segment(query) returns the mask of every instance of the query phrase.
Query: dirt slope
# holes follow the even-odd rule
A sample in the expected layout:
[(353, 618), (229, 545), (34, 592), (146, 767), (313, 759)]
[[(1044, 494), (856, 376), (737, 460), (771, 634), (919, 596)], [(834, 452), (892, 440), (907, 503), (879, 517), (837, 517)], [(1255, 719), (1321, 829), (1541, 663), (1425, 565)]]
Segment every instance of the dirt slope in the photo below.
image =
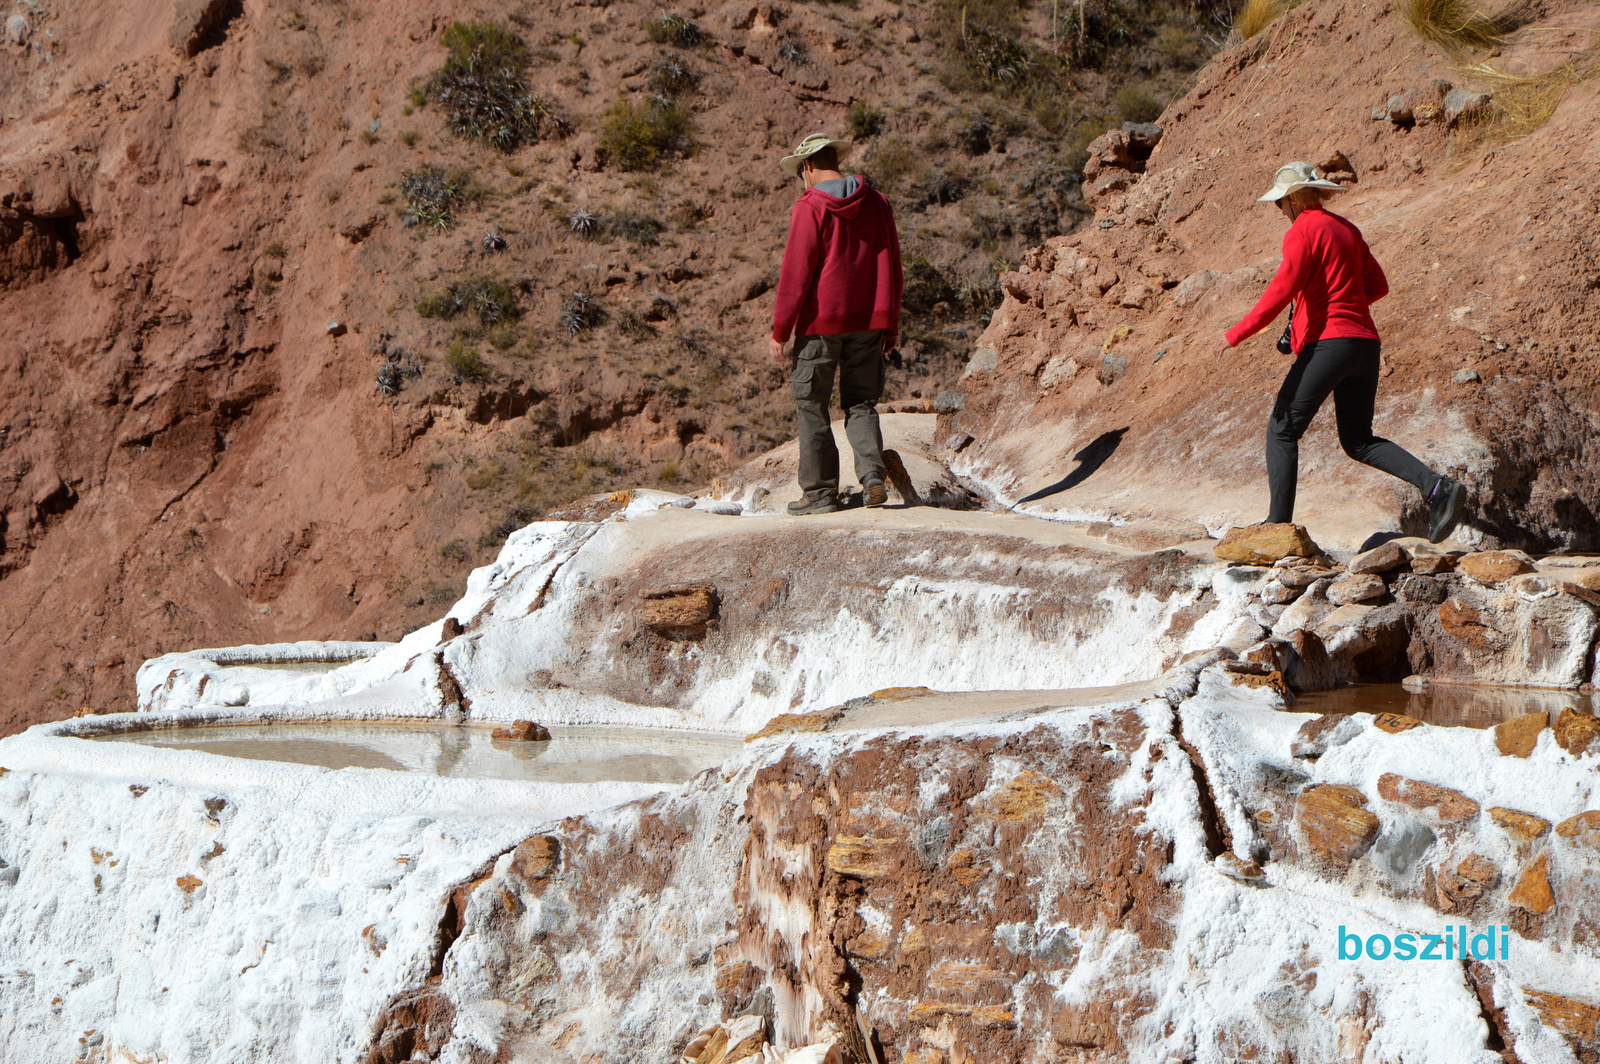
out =
[[(941, 432), (976, 437), (956, 463), (1038, 509), (1064, 514), (1201, 518), (1214, 528), (1262, 520), (1267, 504), (1263, 449), (1266, 415), (1288, 362), (1272, 349), (1280, 324), (1213, 362), (1210, 342), (1252, 306), (1276, 267), (1284, 224), (1275, 209), (1254, 203), (1281, 160), (1348, 161), (1337, 209), (1362, 227), (1393, 288), (1373, 311), (1386, 342), (1376, 430), (1467, 481), (1473, 494), (1465, 540), (1551, 549), (1592, 549), (1597, 541), (1597, 410), (1600, 249), (1595, 244), (1600, 80), (1569, 84), (1550, 118), (1531, 135), (1506, 140), (1481, 124), (1448, 122), (1449, 89), (1538, 95), (1542, 84), (1515, 86), (1472, 65), (1530, 77), (1562, 67), (1593, 75), (1600, 21), (1593, 4), (1543, 3), (1493, 56), (1480, 51), (1454, 59), (1420, 39), (1390, 6), (1323, 0), (1292, 10), (1263, 33), (1216, 56), (1190, 91), (1159, 119), (1166, 134), (1152, 153), (1109, 138), (1096, 143), (1085, 190), (1098, 215), (1080, 234), (1048, 242), (1003, 281), (1009, 296), (983, 337), (964, 384), (965, 408), (945, 417)], [(1413, 489), (1343, 457), (1326, 408), (1303, 446), (1299, 519), (1327, 546), (1349, 549), (1385, 529), (1420, 530), (1424, 512)], [(1394, 96), (1405, 96), (1409, 122), (1384, 117)]]
[[(312, 637), (392, 637), (435, 614), (511, 528), (578, 494), (627, 484), (701, 482), (788, 436), (785, 382), (761, 359), (778, 253), (795, 189), (773, 166), (785, 149), (816, 128), (843, 130), (851, 104), (865, 104), (859, 156), (895, 200), (917, 285), (889, 398), (923, 406), (955, 380), (998, 290), (995, 270), (1085, 216), (1075, 180), (1084, 144), (1112, 120), (1174, 94), (1206, 53), (1200, 16), (1185, 4), (1155, 5), (1119, 38), (1116, 51), (1026, 97), (978, 88), (955, 100), (944, 85), (973, 81), (949, 3), (707, 4), (684, 9), (704, 30), (698, 44), (658, 44), (647, 32), (659, 4), (369, 2), (365, 0), (137, 0), (111, 6), (58, 0), (8, 15), (0, 55), (0, 637), (11, 672), (0, 706), (0, 732), (79, 709), (127, 707), (134, 667), (162, 648)], [(440, 105), (412, 98), (447, 55), (440, 38), (452, 21), (480, 17), (514, 29), (528, 47), (527, 87), (548, 99), (567, 130), (507, 153), (451, 133)], [(683, 151), (631, 172), (599, 147), (607, 110), (620, 98), (646, 109), (667, 60), (689, 69), (675, 103), (694, 125)], [(429, 165), (463, 174), (463, 197), (446, 232), (403, 225), (400, 179)], [(503, 283), (510, 325), (421, 317), (418, 302), (485, 274)], [(604, 309), (600, 323), (571, 338), (558, 317), (577, 293)], [(421, 376), (401, 376), (394, 397), (377, 391), (384, 347)], [(1046, 41), (1049, 13), (997, 26)], [(570, 231), (580, 209), (604, 225), (590, 240)], [(972, 34), (986, 12), (1011, 6), (973, 4)]]

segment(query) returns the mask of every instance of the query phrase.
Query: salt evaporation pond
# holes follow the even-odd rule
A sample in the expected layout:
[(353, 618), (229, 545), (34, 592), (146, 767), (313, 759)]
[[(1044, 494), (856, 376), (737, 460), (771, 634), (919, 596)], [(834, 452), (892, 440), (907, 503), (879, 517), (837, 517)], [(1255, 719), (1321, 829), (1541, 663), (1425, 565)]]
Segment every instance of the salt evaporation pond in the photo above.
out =
[(1486, 728), (1529, 713), (1545, 711), (1554, 719), (1564, 708), (1593, 714), (1598, 706), (1592, 694), (1574, 691), (1429, 683), (1418, 691), (1399, 684), (1358, 684), (1331, 690), (1297, 695), (1289, 708), (1295, 712), (1324, 713), (1395, 713), (1410, 716), (1436, 726)]
[(737, 739), (664, 730), (609, 727), (552, 727), (550, 741), (528, 742), (494, 739), (489, 728), (420, 723), (333, 722), (329, 723), (269, 723), (199, 726), (127, 732), (97, 737), (97, 741), (128, 742), (171, 749), (194, 750), (229, 757), (310, 765), (336, 769), (351, 767), (425, 773), (441, 776), (567, 783), (631, 782), (677, 784), (726, 759), (743, 744)]

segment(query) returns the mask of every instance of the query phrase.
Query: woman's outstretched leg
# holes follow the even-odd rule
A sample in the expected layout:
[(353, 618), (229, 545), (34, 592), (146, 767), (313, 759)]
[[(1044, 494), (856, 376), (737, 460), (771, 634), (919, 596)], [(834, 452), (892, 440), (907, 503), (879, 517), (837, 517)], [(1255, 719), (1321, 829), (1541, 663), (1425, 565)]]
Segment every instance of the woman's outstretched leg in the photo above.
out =
[(1321, 405), (1339, 381), (1338, 366), (1322, 353), (1322, 343), (1317, 343), (1294, 361), (1280, 389), (1268, 425), (1266, 452), (1270, 497), (1268, 523), (1292, 522), (1296, 496), (1298, 465), (1298, 444)]

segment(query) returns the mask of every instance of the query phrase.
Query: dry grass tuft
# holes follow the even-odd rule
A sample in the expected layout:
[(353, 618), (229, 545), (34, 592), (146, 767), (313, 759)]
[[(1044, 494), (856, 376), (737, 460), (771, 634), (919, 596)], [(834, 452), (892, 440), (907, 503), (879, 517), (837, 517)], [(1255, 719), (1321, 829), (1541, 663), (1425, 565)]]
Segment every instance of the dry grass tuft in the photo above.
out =
[(1234, 28), (1244, 39), (1253, 38), (1284, 14), (1290, 6), (1287, 0), (1246, 0), (1235, 19)]
[(1433, 43), (1450, 53), (1457, 53), (1473, 48), (1489, 47), (1498, 42), (1502, 34), (1517, 23), (1517, 17), (1510, 15), (1487, 15), (1471, 0), (1399, 0), (1397, 10), (1420, 37)]
[(1533, 76), (1512, 75), (1483, 62), (1467, 68), (1466, 73), (1492, 93), (1494, 105), (1473, 121), (1463, 123), (1455, 138), (1452, 152), (1460, 156), (1486, 145), (1505, 142), (1532, 134), (1544, 125), (1556, 111), (1569, 89), (1600, 72), (1600, 48), (1595, 48), (1550, 70)]

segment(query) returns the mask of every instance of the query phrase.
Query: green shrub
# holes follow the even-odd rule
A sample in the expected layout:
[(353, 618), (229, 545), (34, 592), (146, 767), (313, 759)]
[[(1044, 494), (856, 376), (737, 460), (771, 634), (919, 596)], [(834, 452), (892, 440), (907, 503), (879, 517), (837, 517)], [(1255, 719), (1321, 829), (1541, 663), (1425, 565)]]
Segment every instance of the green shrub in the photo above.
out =
[(444, 289), (425, 294), (416, 305), (417, 312), (424, 317), (446, 320), (453, 320), (464, 315), (475, 316), (483, 327), (490, 328), (516, 319), (520, 314), (515, 292), (510, 285), (492, 274), (480, 274), (457, 280)]
[(698, 46), (706, 40), (706, 36), (698, 25), (683, 15), (675, 13), (667, 13), (646, 22), (645, 26), (647, 34), (652, 41), (659, 44), (668, 44), (688, 48)]
[(439, 546), (438, 551), (440, 558), (448, 562), (458, 564), (465, 563), (469, 557), (468, 549), (463, 541), (459, 539), (453, 539)]
[(934, 307), (940, 303), (953, 304), (960, 298), (958, 291), (942, 271), (929, 261), (924, 255), (902, 255), (904, 283), (902, 298), (902, 307), (911, 314), (924, 315), (931, 313)]
[(405, 171), (396, 185), (407, 204), (402, 212), (403, 224), (407, 227), (420, 226), (426, 229), (440, 231), (450, 228), (453, 210), (463, 198), (466, 181), (462, 175), (449, 173), (437, 165), (431, 164)]
[(652, 62), (647, 86), (652, 93), (668, 97), (675, 97), (691, 91), (698, 84), (698, 74), (691, 68), (683, 57), (669, 53), (663, 53)]
[(489, 376), (490, 371), (477, 350), (457, 341), (448, 346), (445, 357), (451, 380), (457, 383), (482, 380)]
[(494, 22), (453, 23), (440, 38), (449, 53), (444, 65), (429, 78), (423, 87), (423, 99), (435, 101), (446, 109), (448, 125), (460, 137), (481, 140), (505, 152), (565, 131), (568, 124), (558, 116), (550, 100), (529, 91), (524, 76), (530, 53), (514, 32)]
[(502, 322), (491, 328), (488, 334), (488, 341), (498, 350), (505, 351), (514, 346), (517, 340), (517, 332), (512, 322)]
[(692, 129), (690, 117), (670, 101), (653, 98), (638, 105), (619, 99), (607, 111), (603, 120), (599, 149), (603, 159), (624, 170), (639, 171), (655, 168), (667, 154), (685, 154), (689, 148)]
[(559, 319), (560, 326), (572, 337), (590, 329), (604, 320), (605, 316), (604, 308), (585, 293), (580, 292), (569, 295), (563, 303)]
[(623, 311), (617, 316), (616, 325), (617, 331), (622, 335), (636, 342), (655, 338), (655, 332), (645, 320), (637, 313), (632, 311)]
[(610, 212), (607, 218), (605, 227), (609, 232), (640, 246), (653, 246), (659, 244), (659, 234), (665, 229), (665, 225), (658, 219), (641, 211), (626, 209)]
[(1017, 86), (1027, 80), (1032, 70), (1033, 58), (1027, 46), (1007, 35), (977, 26), (967, 28), (960, 40), (959, 49), (969, 67), (984, 80), (998, 86)]
[(857, 100), (846, 114), (846, 128), (852, 139), (857, 140), (869, 138), (882, 131), (885, 121), (884, 113), (871, 107), (865, 100)]
[(894, 137), (876, 142), (865, 166), (874, 184), (885, 189), (892, 189), (905, 180), (915, 180), (925, 173), (927, 168), (923, 155), (902, 138)]
[(418, 133), (413, 130), (406, 130), (399, 133), (399, 138), (403, 144), (409, 147), (414, 146), (418, 138)]
[(1127, 121), (1142, 123), (1151, 122), (1160, 116), (1164, 109), (1164, 105), (1144, 87), (1139, 85), (1125, 85), (1117, 91), (1114, 97), (1114, 107), (1118, 116)]

